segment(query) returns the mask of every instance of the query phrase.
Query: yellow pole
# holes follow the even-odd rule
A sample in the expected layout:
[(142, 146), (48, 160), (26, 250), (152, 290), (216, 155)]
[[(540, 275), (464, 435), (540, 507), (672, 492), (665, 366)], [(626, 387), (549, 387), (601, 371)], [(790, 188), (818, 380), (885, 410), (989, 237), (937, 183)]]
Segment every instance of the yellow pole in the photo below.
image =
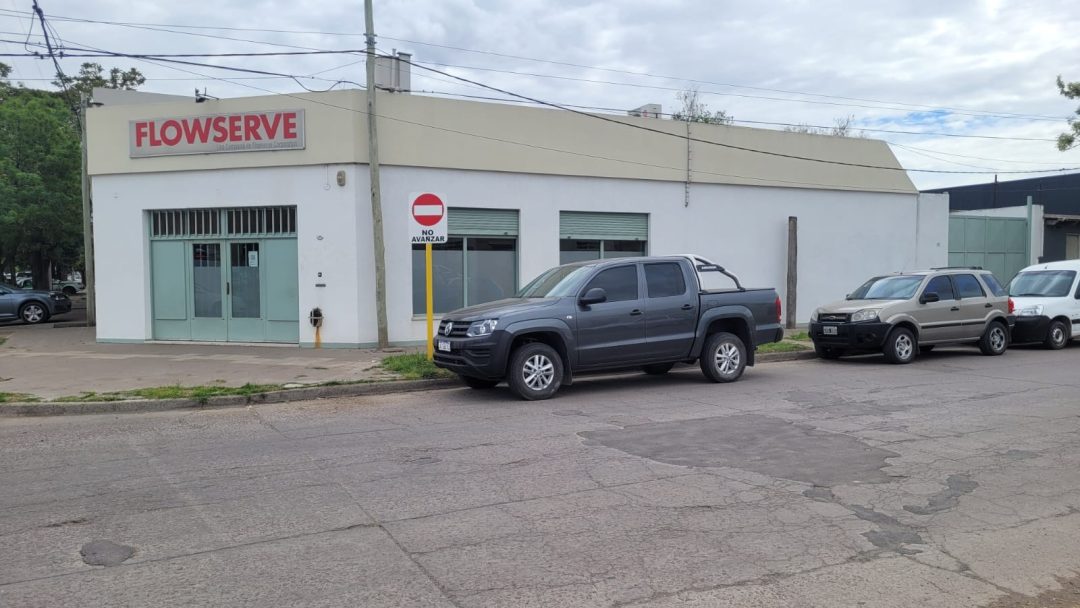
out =
[(426, 325), (427, 335), (426, 352), (428, 361), (433, 359), (433, 301), (432, 258), (432, 244), (428, 242), (425, 246), (426, 276), (425, 275), (426, 284)]

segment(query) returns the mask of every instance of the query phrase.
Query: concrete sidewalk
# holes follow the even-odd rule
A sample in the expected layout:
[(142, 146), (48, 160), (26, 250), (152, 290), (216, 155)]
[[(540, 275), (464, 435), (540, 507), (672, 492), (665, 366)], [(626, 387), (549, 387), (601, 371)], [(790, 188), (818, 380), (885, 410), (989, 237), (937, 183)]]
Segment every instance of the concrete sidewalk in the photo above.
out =
[(2, 325), (0, 335), (7, 340), (0, 348), (0, 392), (25, 393), (46, 399), (92, 392), (98, 393), (174, 385), (192, 386), (201, 385), (239, 386), (245, 384), (310, 384), (338, 381), (387, 380), (397, 378), (378, 367), (382, 357), (407, 351), (398, 348), (386, 351), (361, 350), (300, 349), (294, 346), (235, 346), (182, 343), (156, 344), (100, 344), (95, 342), (93, 327), (55, 328), (51, 326)]

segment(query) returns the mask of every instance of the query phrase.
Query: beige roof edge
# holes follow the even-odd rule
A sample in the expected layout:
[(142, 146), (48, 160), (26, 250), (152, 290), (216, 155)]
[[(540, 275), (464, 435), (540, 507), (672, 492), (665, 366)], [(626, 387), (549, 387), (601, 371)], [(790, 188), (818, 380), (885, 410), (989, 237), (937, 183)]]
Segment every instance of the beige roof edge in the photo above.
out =
[[(877, 139), (850, 138), (603, 114), (602, 118), (562, 110), (381, 92), (378, 98), (380, 162), (389, 165), (538, 174), (686, 182), (688, 165), (691, 183), (702, 183), (914, 194), (918, 192), (887, 144)], [(157, 99), (128, 103), (122, 99), (88, 110), (89, 171), (93, 175), (324, 164), (367, 163), (366, 93), (357, 89), (328, 92), (261, 96), (195, 102), (194, 98)], [(130, 158), (127, 126), (130, 120), (289, 109), (305, 109), (306, 149)], [(816, 158), (831, 162), (818, 162), (789, 157)]]

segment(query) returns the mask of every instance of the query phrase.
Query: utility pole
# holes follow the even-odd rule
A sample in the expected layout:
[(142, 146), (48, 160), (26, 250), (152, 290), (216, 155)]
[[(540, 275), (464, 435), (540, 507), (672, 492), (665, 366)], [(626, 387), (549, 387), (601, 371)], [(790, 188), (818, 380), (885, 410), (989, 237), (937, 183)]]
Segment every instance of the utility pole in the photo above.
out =
[(84, 250), (84, 272), (83, 281), (86, 288), (86, 320), (88, 326), (96, 326), (96, 291), (95, 280), (91, 193), (88, 171), (87, 116), (88, 101), (85, 92), (80, 97), (81, 133), (81, 180), (82, 202), (82, 215)]
[(371, 192), (370, 198), (373, 224), (373, 237), (376, 291), (376, 307), (378, 338), (378, 346), (380, 349), (389, 347), (387, 323), (386, 299), (385, 254), (379, 173), (379, 162), (376, 123), (375, 46), (372, 0), (365, 0), (366, 77), (369, 144), (369, 177)]

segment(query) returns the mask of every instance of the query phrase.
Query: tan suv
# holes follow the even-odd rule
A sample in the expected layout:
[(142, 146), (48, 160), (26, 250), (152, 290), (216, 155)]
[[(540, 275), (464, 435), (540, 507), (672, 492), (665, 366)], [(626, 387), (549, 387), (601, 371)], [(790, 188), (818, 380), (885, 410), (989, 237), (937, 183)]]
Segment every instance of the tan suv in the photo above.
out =
[(985, 355), (1001, 355), (1007, 350), (1014, 321), (1011, 299), (991, 272), (977, 268), (939, 268), (931, 270), (874, 277), (847, 296), (846, 300), (828, 304), (817, 309), (811, 317), (810, 332), (817, 355), (830, 360), (851, 353), (882, 352), (891, 363), (910, 363), (920, 352), (928, 352), (937, 345), (976, 344)]

